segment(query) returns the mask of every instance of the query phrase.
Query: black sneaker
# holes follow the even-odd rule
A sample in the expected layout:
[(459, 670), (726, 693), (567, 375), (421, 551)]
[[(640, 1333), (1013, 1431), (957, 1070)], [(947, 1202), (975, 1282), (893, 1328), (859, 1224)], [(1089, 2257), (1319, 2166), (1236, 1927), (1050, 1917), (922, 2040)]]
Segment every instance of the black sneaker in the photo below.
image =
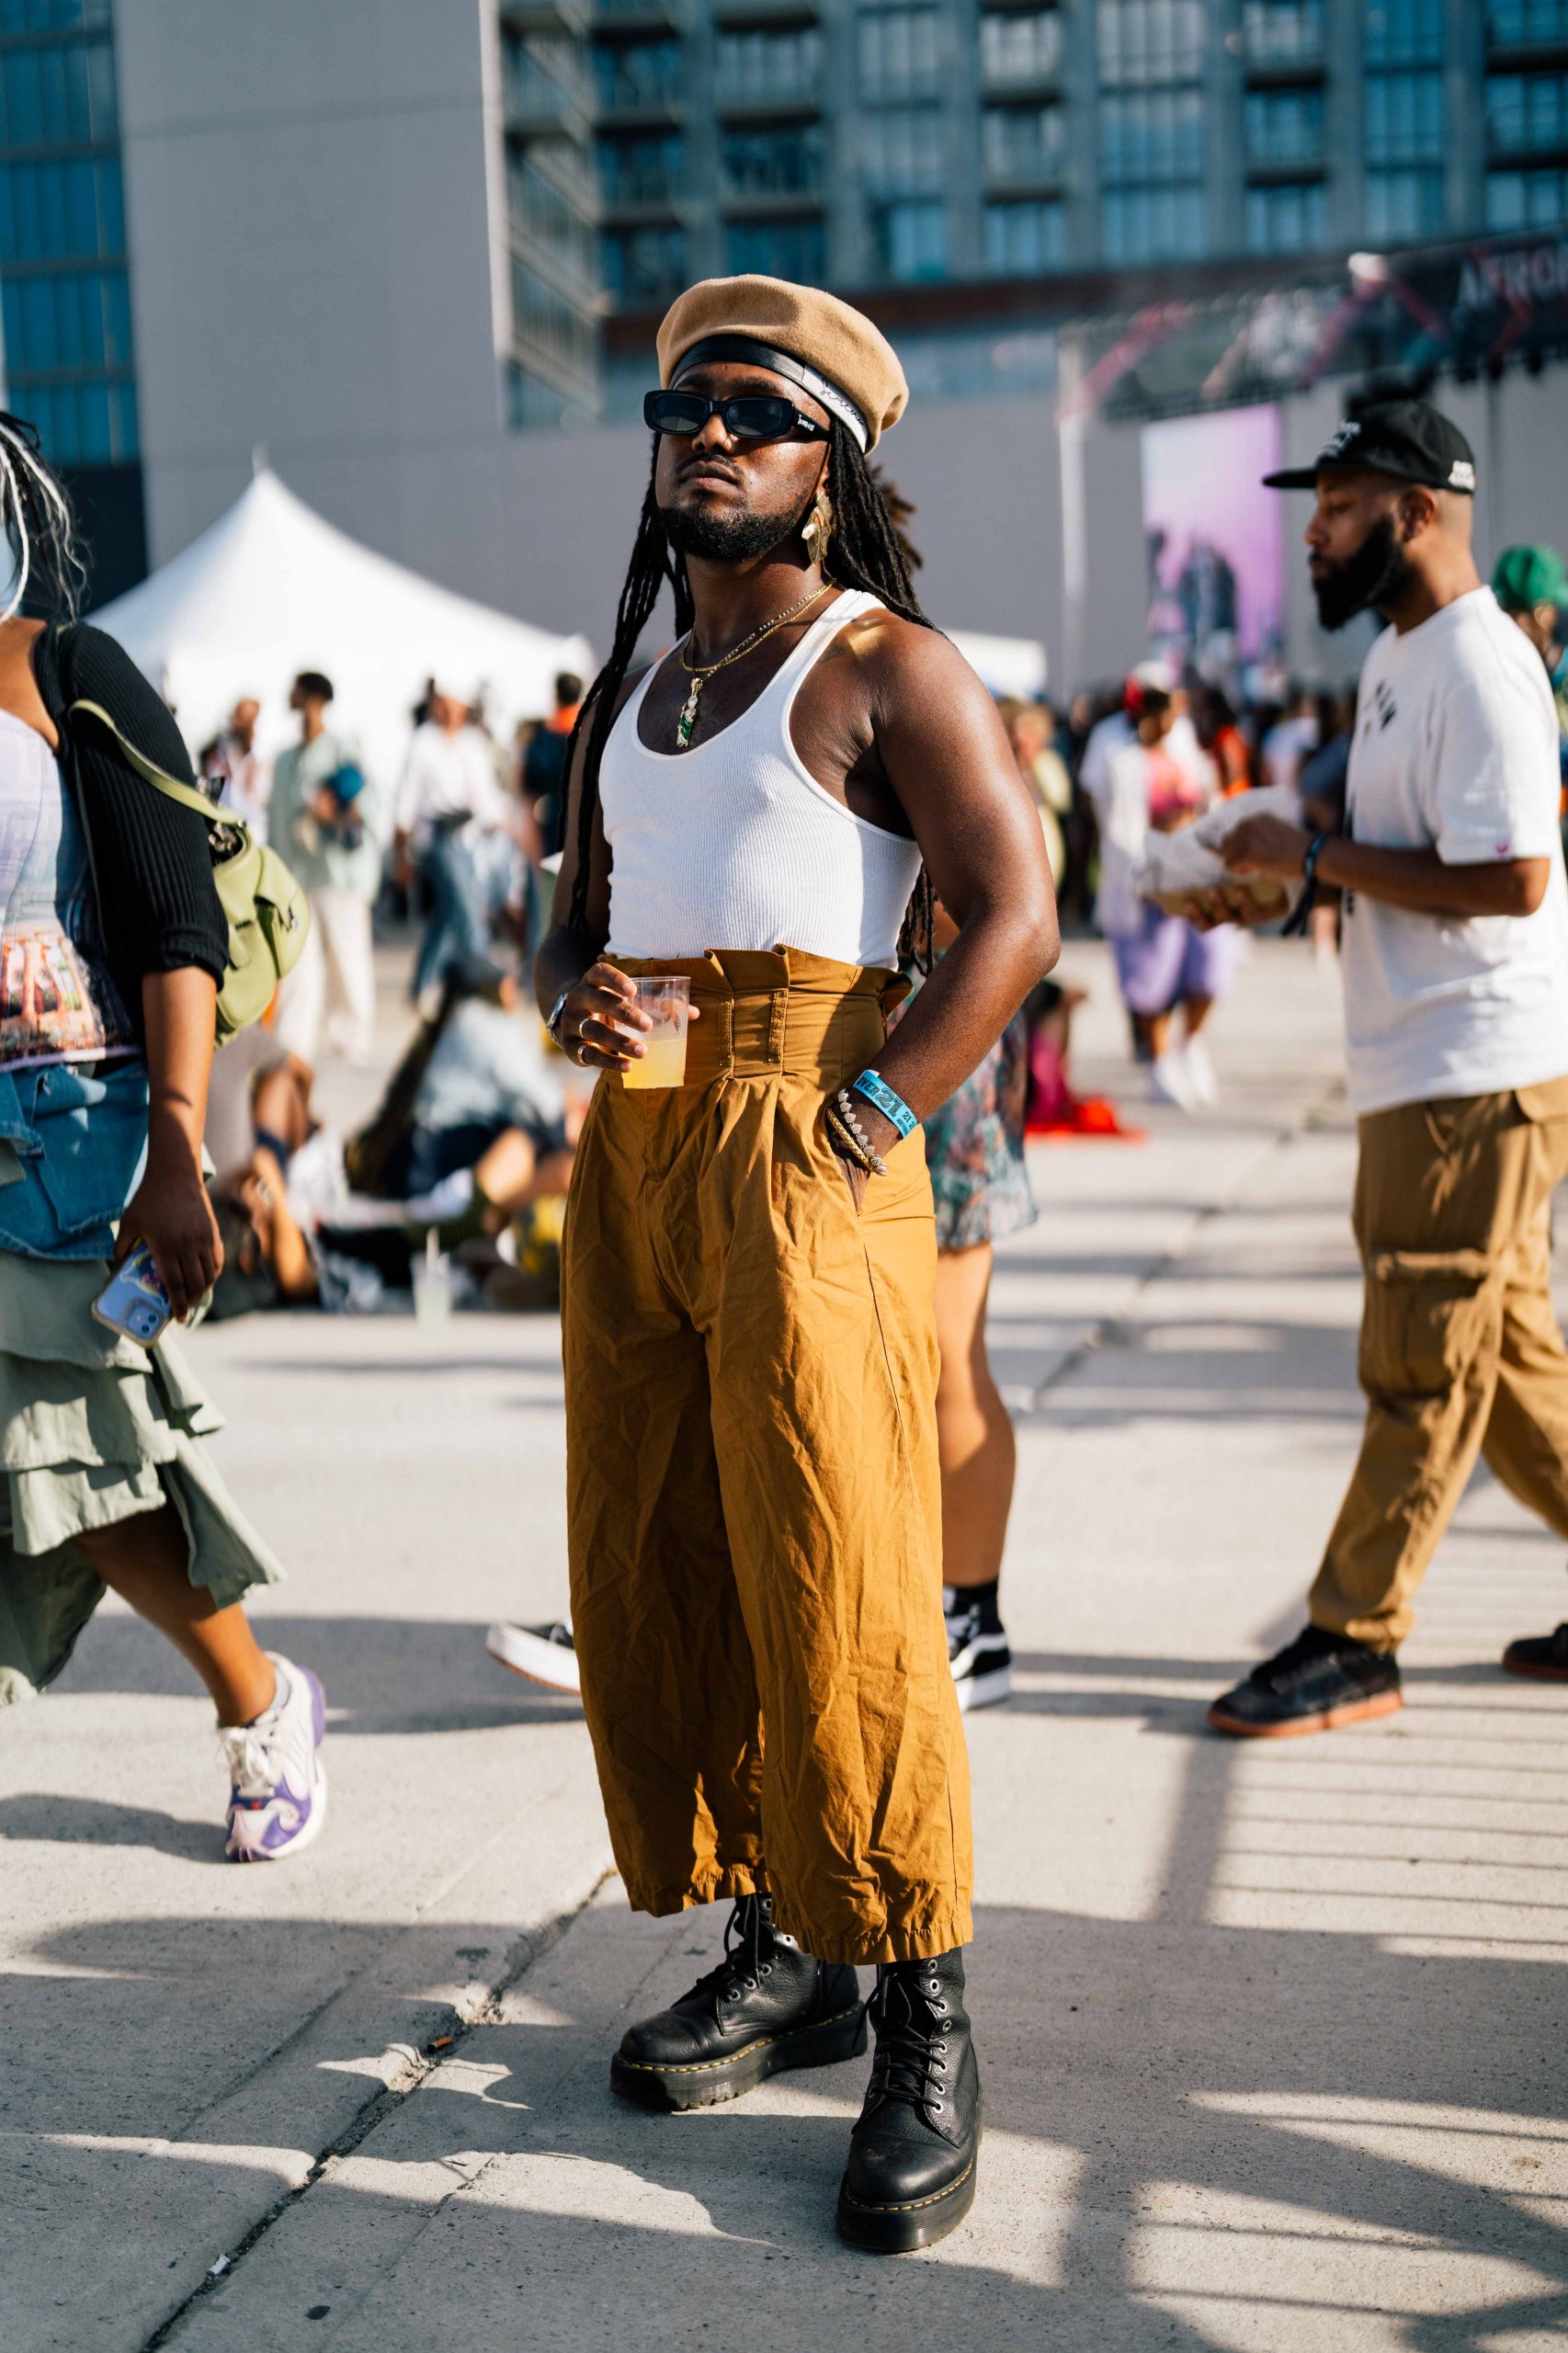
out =
[(1228, 1734), (1250, 1737), (1284, 1737), (1324, 1731), (1397, 1711), (1403, 1704), (1399, 1667), (1392, 1654), (1379, 1652), (1358, 1641), (1309, 1625), (1292, 1643), (1255, 1668), (1247, 1678), (1210, 1705), (1207, 1721), (1213, 1729)]
[(859, 2250), (876, 2254), (907, 2253), (940, 2239), (962, 2222), (973, 2202), (983, 2117), (980, 2078), (967, 2016), (962, 1953), (957, 1949), (937, 1958), (879, 1966), (877, 1987), (868, 2006), (876, 2032), (875, 2055), (865, 2101), (853, 2132), (835, 2218), (839, 2236)]
[(575, 1696), (580, 1694), (580, 1673), (571, 1624), (565, 1621), (527, 1627), (503, 1620), (489, 1627), (485, 1647), (492, 1657), (519, 1676), (556, 1691)]
[(1519, 1638), (1509, 1643), (1503, 1654), (1501, 1664), (1506, 1670), (1520, 1676), (1545, 1680), (1568, 1680), (1568, 1621), (1559, 1625), (1551, 1635), (1529, 1638)]
[(692, 2109), (738, 2097), (772, 2075), (791, 2068), (833, 2064), (866, 2051), (867, 2027), (856, 1972), (845, 1964), (818, 1962), (772, 1927), (770, 1897), (744, 1896), (737, 1900), (725, 1933), (725, 1958), (671, 2006), (629, 2029), (611, 2063), (611, 2086), (623, 2098), (664, 2111)]
[(950, 1665), (960, 1710), (965, 1712), (1004, 1701), (1011, 1695), (1012, 1664), (1009, 1646), (996, 1607), (994, 1584), (980, 1588), (943, 1587), (943, 1603)]

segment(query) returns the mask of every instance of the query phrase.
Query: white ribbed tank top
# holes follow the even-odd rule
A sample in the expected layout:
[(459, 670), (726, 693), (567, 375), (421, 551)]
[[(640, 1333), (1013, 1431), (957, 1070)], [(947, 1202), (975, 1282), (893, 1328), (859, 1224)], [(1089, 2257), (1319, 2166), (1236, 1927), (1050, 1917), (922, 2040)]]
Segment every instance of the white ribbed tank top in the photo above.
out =
[(640, 715), (653, 669), (624, 708), (606, 744), (599, 782), (604, 827), (612, 856), (608, 954), (636, 958), (694, 957), (713, 949), (769, 951), (785, 945), (851, 965), (893, 967), (902, 920), (921, 864), (918, 846), (858, 817), (812, 778), (793, 747), (789, 721), (801, 682), (843, 625), (881, 604), (869, 592), (846, 591), (809, 629), (757, 699), (735, 720), (683, 753), (649, 750), (639, 738)]

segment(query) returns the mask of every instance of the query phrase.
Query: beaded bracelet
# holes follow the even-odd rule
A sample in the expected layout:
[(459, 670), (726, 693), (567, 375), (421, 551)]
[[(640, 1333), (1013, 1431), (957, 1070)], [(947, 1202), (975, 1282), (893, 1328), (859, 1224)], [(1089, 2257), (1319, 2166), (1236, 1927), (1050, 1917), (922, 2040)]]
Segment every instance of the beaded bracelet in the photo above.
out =
[(881, 1163), (869, 1146), (863, 1145), (850, 1131), (830, 1103), (825, 1108), (825, 1117), (831, 1131), (843, 1146), (847, 1155), (868, 1175), (885, 1174), (885, 1163)]
[(918, 1124), (915, 1115), (875, 1069), (867, 1069), (852, 1083), (855, 1090), (888, 1119), (897, 1131), (901, 1140), (908, 1136)]
[(876, 1174), (886, 1174), (886, 1163), (876, 1151), (869, 1135), (861, 1125), (846, 1089), (841, 1088), (835, 1097), (836, 1115), (866, 1154)]

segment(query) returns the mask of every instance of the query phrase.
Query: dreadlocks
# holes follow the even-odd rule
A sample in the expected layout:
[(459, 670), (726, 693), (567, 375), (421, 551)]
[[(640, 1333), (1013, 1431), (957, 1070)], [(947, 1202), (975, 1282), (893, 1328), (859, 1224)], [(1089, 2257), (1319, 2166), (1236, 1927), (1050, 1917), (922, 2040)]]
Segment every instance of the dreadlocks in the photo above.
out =
[[(628, 572), (621, 590), (610, 654), (585, 697), (569, 743), (565, 774), (570, 778), (580, 735), (586, 739), (578, 798), (575, 871), (567, 923), (574, 929), (585, 924), (590, 857), (602, 759), (620, 692), (639, 642), (666, 581), (673, 588), (676, 635), (688, 632), (696, 617), (684, 558), (672, 552), (660, 522), (652, 472)], [(901, 533), (903, 517), (913, 511), (900, 499), (896, 524), (881, 489), (854, 438), (835, 423), (832, 424), (826, 475), (834, 521), (825, 569), (836, 584), (869, 592), (906, 621), (930, 627), (911, 582), (912, 562), (919, 563)], [(922, 864), (900, 938), (900, 955), (910, 957), (923, 972), (931, 970), (934, 949), (934, 891)]]
[(0, 526), (11, 557), (11, 578), (0, 619), (8, 619), (23, 608), (24, 601), (51, 620), (74, 620), (87, 574), (76, 541), (74, 517), (64, 487), (42, 458), (38, 430), (29, 423), (0, 409)]

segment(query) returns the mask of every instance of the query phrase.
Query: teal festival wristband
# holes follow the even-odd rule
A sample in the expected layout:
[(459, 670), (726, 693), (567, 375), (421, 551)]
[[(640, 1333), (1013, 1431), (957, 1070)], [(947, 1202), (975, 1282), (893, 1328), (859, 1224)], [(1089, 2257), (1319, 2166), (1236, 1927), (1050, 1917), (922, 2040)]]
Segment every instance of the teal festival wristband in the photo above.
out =
[(853, 1088), (892, 1122), (902, 1140), (909, 1135), (919, 1123), (912, 1110), (874, 1069), (868, 1069), (852, 1082)]

